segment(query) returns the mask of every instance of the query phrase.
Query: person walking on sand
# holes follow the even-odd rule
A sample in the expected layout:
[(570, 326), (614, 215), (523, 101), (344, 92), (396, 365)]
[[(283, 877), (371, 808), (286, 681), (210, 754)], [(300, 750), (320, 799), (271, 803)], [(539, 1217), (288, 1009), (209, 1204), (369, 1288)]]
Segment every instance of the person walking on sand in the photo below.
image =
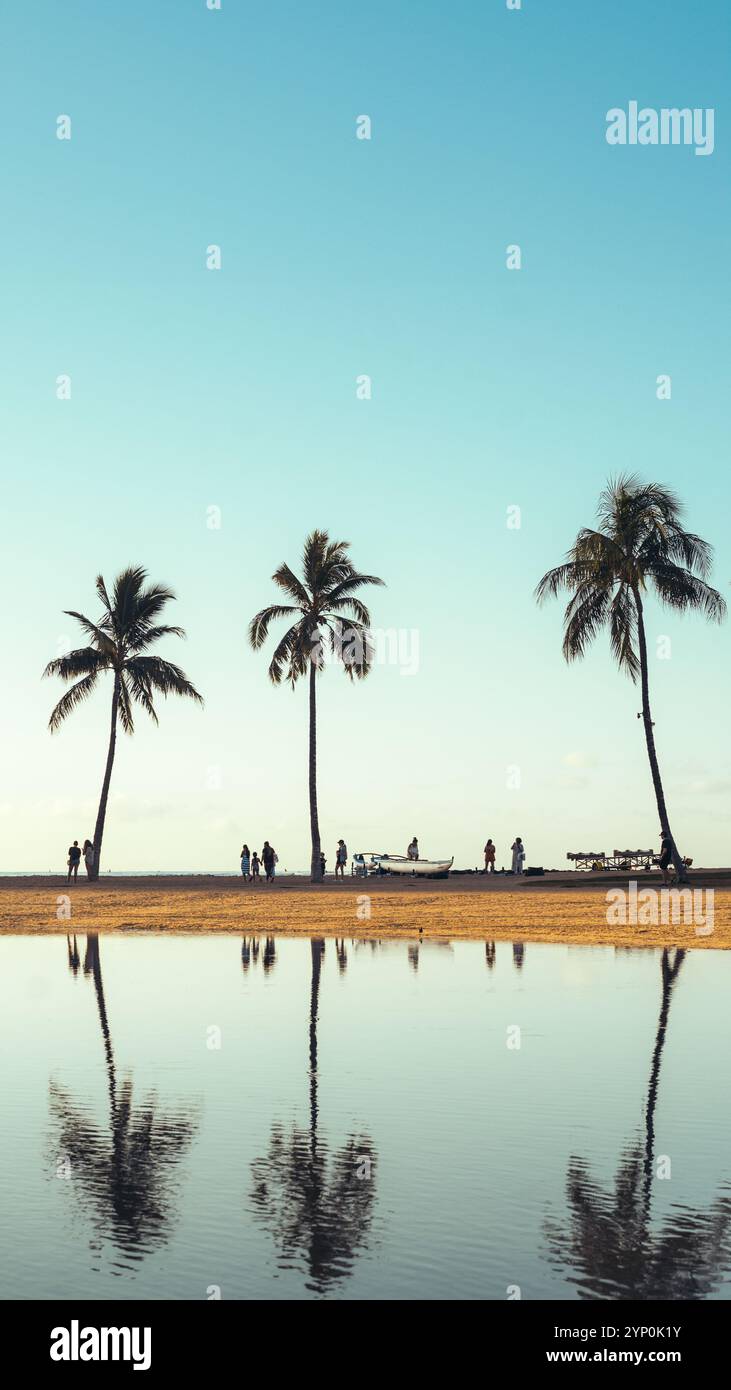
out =
[(274, 873), (276, 856), (273, 848), (269, 843), (267, 839), (264, 844), (261, 856), (264, 868), (266, 881), (271, 883), (274, 879)]
[(77, 882), (78, 870), (82, 853), (77, 840), (75, 840), (69, 849), (67, 862), (68, 866), (67, 882), (70, 883), (73, 875), (74, 882)]
[(347, 847), (343, 839), (338, 839), (338, 845), (336, 853), (335, 877), (337, 878), (339, 873), (341, 878), (344, 878), (344, 870), (347, 863), (348, 854)]
[(489, 838), (484, 848), (485, 866), (485, 874), (495, 872), (495, 862), (496, 850), (492, 839)]
[(525, 851), (521, 836), (517, 836), (511, 847), (512, 853), (512, 873), (522, 875), (525, 856)]
[(672, 842), (669, 833), (664, 827), (661, 831), (661, 851), (659, 860), (659, 864), (663, 877), (663, 883), (665, 887), (669, 886), (672, 861)]
[(251, 876), (250, 881), (256, 883), (260, 883), (260, 872), (261, 862), (255, 850), (251, 860)]
[(83, 855), (88, 879), (92, 877), (95, 856), (93, 843), (88, 839), (86, 839), (83, 848)]
[(418, 860), (419, 856), (419, 849), (417, 837), (414, 836), (407, 850), (407, 857), (411, 860)]
[(245, 881), (250, 881), (250, 868), (251, 858), (249, 848), (247, 844), (244, 844), (242, 848), (240, 859), (241, 869), (241, 873)]

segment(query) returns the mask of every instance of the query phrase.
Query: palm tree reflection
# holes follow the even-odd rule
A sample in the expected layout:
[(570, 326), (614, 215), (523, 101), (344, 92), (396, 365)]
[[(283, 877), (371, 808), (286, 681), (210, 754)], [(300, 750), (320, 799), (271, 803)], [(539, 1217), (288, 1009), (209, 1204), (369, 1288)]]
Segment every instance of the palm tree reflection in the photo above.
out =
[(351, 1135), (339, 1149), (332, 1152), (319, 1127), (317, 1022), (321, 971), (325, 948), (325, 939), (311, 939), (311, 980), (308, 1043), (309, 1063), (309, 1128), (293, 1125), (288, 1131), (278, 1122), (272, 1126), (268, 1154), (252, 1163), (252, 1202), (255, 1218), (268, 1228), (279, 1250), (279, 1266), (283, 1268), (304, 1267), (306, 1289), (322, 1295), (351, 1274), (358, 1253), (367, 1248), (373, 1212), (375, 1150), (369, 1135)]
[[(175, 1206), (175, 1169), (189, 1145), (197, 1125), (191, 1113), (161, 1112), (155, 1093), (135, 1102), (131, 1077), (118, 1081), (104, 993), (97, 933), (87, 936), (83, 972), (93, 980), (105, 1058), (109, 1112), (107, 1121), (101, 1124), (90, 1110), (76, 1104), (67, 1089), (52, 1079), (49, 1084), (51, 1113), (58, 1128), (54, 1140), (55, 1151), (70, 1161), (73, 1187), (98, 1236), (110, 1238), (119, 1250), (137, 1256), (166, 1241)], [(76, 973), (78, 959), (75, 936), (69, 947), (69, 966)]]
[(683, 1300), (707, 1298), (719, 1287), (731, 1259), (731, 1194), (721, 1193), (705, 1211), (677, 1204), (661, 1226), (652, 1228), (652, 1199), (655, 1170), (655, 1118), (661, 1062), (672, 994), (686, 952), (663, 950), (661, 962), (662, 997), (648, 1086), (644, 1133), (627, 1146), (621, 1158), (611, 1194), (605, 1193), (594, 1179), (584, 1158), (571, 1156), (566, 1181), (568, 1224), (550, 1219), (544, 1224), (551, 1264), (567, 1273), (583, 1297), (604, 1299)]

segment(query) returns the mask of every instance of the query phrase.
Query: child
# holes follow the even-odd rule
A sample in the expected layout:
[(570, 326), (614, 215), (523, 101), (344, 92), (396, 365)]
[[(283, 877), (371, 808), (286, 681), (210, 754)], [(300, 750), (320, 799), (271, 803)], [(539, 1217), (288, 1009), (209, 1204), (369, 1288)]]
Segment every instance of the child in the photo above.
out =
[(254, 851), (251, 861), (251, 881), (259, 883), (259, 880), (261, 862), (256, 851)]

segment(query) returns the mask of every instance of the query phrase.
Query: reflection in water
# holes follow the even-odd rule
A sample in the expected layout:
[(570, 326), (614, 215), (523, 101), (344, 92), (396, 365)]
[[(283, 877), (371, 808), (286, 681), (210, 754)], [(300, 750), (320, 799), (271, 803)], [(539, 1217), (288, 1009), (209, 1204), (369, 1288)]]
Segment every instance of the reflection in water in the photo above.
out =
[(281, 1124), (272, 1125), (268, 1154), (252, 1163), (252, 1204), (255, 1217), (268, 1228), (279, 1250), (279, 1266), (284, 1269), (305, 1264), (307, 1290), (323, 1294), (350, 1274), (359, 1251), (367, 1248), (374, 1200), (374, 1147), (368, 1135), (350, 1136), (339, 1150), (331, 1152), (319, 1129), (317, 1030), (320, 980), (326, 941), (312, 938), (309, 1025), (309, 1129), (294, 1126), (287, 1132)]
[(566, 1185), (568, 1211), (565, 1224), (549, 1218), (544, 1225), (550, 1260), (554, 1267), (563, 1268), (585, 1298), (684, 1300), (707, 1298), (720, 1286), (731, 1258), (731, 1190), (722, 1192), (710, 1206), (700, 1211), (678, 1203), (660, 1226), (652, 1228), (652, 1187), (655, 1174), (655, 1117), (660, 1069), (672, 994), (685, 954), (680, 948), (673, 955), (665, 948), (661, 961), (662, 998), (648, 1086), (644, 1141), (638, 1137), (626, 1147), (619, 1164), (612, 1193), (606, 1194), (592, 1177), (588, 1162), (574, 1155), (569, 1162)]
[(496, 946), (495, 942), (485, 942), (485, 951), (486, 965), (489, 970), (493, 969), (495, 965), (496, 955)]
[(513, 962), (516, 969), (521, 970), (523, 966), (525, 954), (525, 944), (521, 942), (519, 943), (513, 943), (512, 949), (513, 955)]
[(340, 975), (345, 973), (348, 963), (348, 959), (346, 947), (344, 939), (339, 939), (335, 938), (335, 944), (336, 956)]
[[(87, 935), (83, 972), (93, 980), (106, 1063), (109, 1115), (106, 1124), (100, 1124), (89, 1111), (76, 1104), (65, 1087), (52, 1080), (49, 1084), (50, 1110), (57, 1127), (53, 1142), (56, 1154), (70, 1162), (72, 1180), (69, 1185), (99, 1237), (109, 1237), (120, 1250), (136, 1257), (165, 1241), (174, 1212), (173, 1180), (175, 1168), (190, 1142), (196, 1126), (190, 1113), (161, 1113), (154, 1093), (135, 1103), (131, 1077), (118, 1082), (103, 986), (98, 934)], [(75, 936), (72, 944), (67, 937), (69, 966), (76, 975), (79, 961)]]
[(259, 937), (244, 937), (242, 941), (241, 956), (242, 969), (246, 973), (252, 964), (257, 965), (261, 956), (261, 962), (264, 973), (268, 974), (273, 968), (276, 962), (276, 943), (274, 937), (265, 937), (263, 952)]

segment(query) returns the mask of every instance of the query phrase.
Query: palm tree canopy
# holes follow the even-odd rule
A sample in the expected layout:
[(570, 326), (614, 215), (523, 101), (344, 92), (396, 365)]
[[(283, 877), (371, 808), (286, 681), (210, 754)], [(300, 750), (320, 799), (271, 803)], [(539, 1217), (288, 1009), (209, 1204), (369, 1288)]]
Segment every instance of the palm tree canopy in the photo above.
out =
[(645, 591), (652, 590), (663, 604), (677, 611), (700, 610), (710, 619), (721, 622), (727, 610), (721, 594), (707, 583), (712, 561), (712, 549), (703, 539), (685, 529), (682, 522), (684, 507), (677, 495), (663, 485), (642, 482), (636, 475), (625, 475), (609, 482), (599, 500), (597, 529), (582, 528), (562, 564), (545, 574), (536, 588), (538, 602), (567, 590), (571, 595), (565, 611), (563, 651), (567, 661), (579, 659), (604, 625), (609, 624), (611, 649), (620, 667), (635, 681), (641, 669), (637, 646), (638, 606)]
[(298, 578), (287, 564), (282, 564), (271, 577), (288, 601), (264, 607), (250, 622), (248, 636), (253, 648), (258, 651), (266, 641), (271, 623), (282, 618), (293, 621), (276, 647), (269, 668), (269, 677), (275, 685), (286, 679), (292, 686), (314, 665), (319, 670), (325, 665), (327, 650), (341, 663), (350, 679), (366, 677), (371, 666), (370, 611), (357, 596), (357, 590), (366, 585), (384, 585), (379, 577), (358, 572), (349, 558), (349, 542), (331, 541), (326, 531), (315, 530), (306, 538), (302, 559), (302, 579)]
[(102, 606), (101, 617), (96, 623), (78, 611), (66, 610), (78, 623), (91, 642), (48, 663), (43, 674), (74, 682), (54, 708), (49, 721), (50, 731), (55, 732), (70, 713), (92, 693), (103, 673), (111, 670), (119, 682), (119, 719), (126, 733), (134, 732), (133, 703), (141, 705), (154, 721), (158, 722), (154, 701), (155, 694), (184, 696), (203, 704), (202, 698), (180, 667), (148, 651), (152, 645), (166, 636), (185, 637), (184, 629), (159, 622), (163, 608), (176, 597), (172, 590), (162, 585), (146, 585), (147, 573), (142, 567), (127, 567), (115, 580), (111, 597), (101, 574), (96, 581), (96, 592)]

